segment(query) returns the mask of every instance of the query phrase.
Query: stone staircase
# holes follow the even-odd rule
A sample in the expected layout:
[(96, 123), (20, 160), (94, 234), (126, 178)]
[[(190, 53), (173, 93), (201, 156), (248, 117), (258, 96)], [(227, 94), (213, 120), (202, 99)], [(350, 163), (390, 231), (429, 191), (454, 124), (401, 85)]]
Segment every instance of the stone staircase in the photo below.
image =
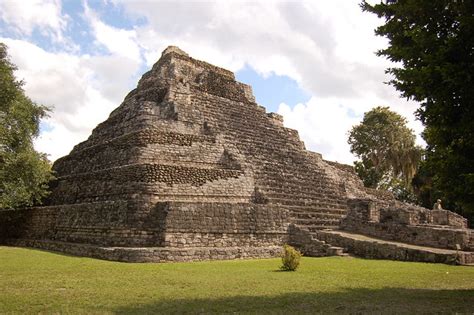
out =
[[(58, 159), (53, 166), (57, 180), (50, 185), (52, 192), (45, 206), (12, 211), (0, 211), (0, 242), (14, 238), (24, 245), (108, 259), (126, 261), (172, 261), (276, 256), (280, 245), (288, 243), (297, 246), (308, 256), (346, 255), (350, 253), (363, 257), (423, 261), (473, 263), (473, 253), (454, 251), (459, 243), (468, 251), (473, 249), (474, 233), (419, 227), (420, 218), (426, 218), (428, 209), (422, 210), (406, 205), (387, 206), (393, 201), (391, 196), (375, 191), (369, 193), (350, 167), (323, 160), (321, 155), (306, 150), (296, 131), (285, 127), (281, 115), (267, 112), (256, 103), (249, 86), (236, 81), (233, 73), (190, 57), (176, 47), (169, 47), (150, 71), (143, 75), (137, 86), (111, 114), (107, 120), (97, 126), (87, 140), (77, 145), (68, 156)], [(430, 212), (431, 223), (466, 227), (462, 217), (440, 211), (437, 216)], [(336, 230), (345, 229), (389, 239), (387, 235), (414, 244), (434, 246), (450, 245), (451, 250), (436, 249), (380, 240)], [(383, 225), (389, 220), (398, 224)]]
[[(273, 122), (261, 107), (254, 103), (242, 102), (225, 105), (229, 100), (221, 99), (217, 102), (209, 95), (195, 94), (191, 97), (191, 108), (199, 108), (199, 117), (194, 117), (194, 124), (208, 124), (211, 130), (222, 137), (225, 143), (229, 143), (245, 156), (254, 173), (256, 189), (266, 197), (271, 204), (279, 204), (290, 210), (298, 225), (307, 226), (313, 230), (338, 227), (340, 220), (347, 212), (347, 207), (344, 200), (345, 192), (326, 173), (326, 167), (314, 162), (313, 157), (306, 153), (297, 133)], [(304, 216), (312, 215), (308, 223), (304, 222)]]
[(311, 233), (311, 237), (319, 242), (325, 242), (327, 245), (344, 249), (340, 253), (346, 252), (357, 256), (366, 258), (424, 262), (453, 264), (466, 265), (474, 265), (474, 252), (445, 249), (415, 245), (381, 239), (360, 234), (338, 230), (322, 230)]
[(323, 240), (318, 239), (314, 234), (303, 227), (294, 224), (290, 226), (290, 230), (291, 236), (290, 241), (291, 245), (296, 247), (306, 256), (313, 257), (336, 256), (350, 256), (343, 247), (333, 245)]

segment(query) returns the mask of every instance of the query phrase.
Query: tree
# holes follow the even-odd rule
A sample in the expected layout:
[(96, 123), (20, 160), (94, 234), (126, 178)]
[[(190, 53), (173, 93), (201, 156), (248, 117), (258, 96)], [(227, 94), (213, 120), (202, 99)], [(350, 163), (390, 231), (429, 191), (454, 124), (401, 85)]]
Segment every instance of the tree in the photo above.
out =
[(22, 82), (16, 80), (13, 73), (16, 68), (8, 59), (6, 46), (0, 42), (0, 208), (11, 208), (32, 205), (36, 203), (40, 203), (42, 198), (47, 195), (47, 184), (52, 178), (51, 167), (46, 155), (36, 152), (33, 147), (33, 139), (38, 136), (40, 119), (46, 116), (48, 111), (47, 107), (35, 104), (25, 94), (22, 88)]
[(388, 47), (376, 53), (395, 62), (396, 66), (386, 70), (394, 78), (388, 83), (392, 85), (405, 97), (421, 103), (417, 112), (417, 116), (425, 126), (423, 136), (427, 144), (424, 173), (431, 176), (431, 183), (434, 190), (441, 192), (442, 196), (432, 196), (436, 198), (448, 199), (458, 211), (464, 214), (474, 214), (474, 122), (474, 1), (466, 0), (400, 0), (371, 5), (364, 1), (361, 4), (362, 9), (375, 14), (386, 22), (374, 31), (377, 35), (386, 37), (389, 41)]
[(407, 120), (400, 115), (392, 111), (387, 107), (377, 107), (365, 113), (363, 120), (360, 124), (353, 127), (349, 133), (348, 143), (350, 144), (352, 152), (362, 160), (355, 162), (355, 167), (356, 171), (367, 187), (378, 188), (392, 191), (398, 199), (410, 200), (411, 182), (416, 172), (421, 156), (422, 149), (415, 145), (415, 136), (412, 130), (406, 126)]

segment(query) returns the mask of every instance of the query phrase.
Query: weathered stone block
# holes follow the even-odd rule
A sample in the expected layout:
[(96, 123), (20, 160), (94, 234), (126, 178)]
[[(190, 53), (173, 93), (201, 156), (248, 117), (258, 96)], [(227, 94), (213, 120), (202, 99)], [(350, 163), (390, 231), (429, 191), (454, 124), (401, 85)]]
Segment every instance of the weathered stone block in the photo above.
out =
[[(342, 249), (317, 239), (312, 234), (323, 229), (341, 227), (402, 238), (407, 241), (450, 247), (456, 242), (469, 249), (473, 242), (469, 234), (447, 230), (442, 232), (425, 226), (427, 231), (413, 230), (419, 224), (446, 224), (453, 228), (466, 227), (466, 221), (450, 212), (429, 212), (394, 202), (391, 194), (365, 188), (350, 166), (324, 160), (320, 154), (306, 151), (297, 131), (283, 127), (283, 117), (274, 113), (266, 113), (265, 108), (256, 104), (250, 86), (236, 81), (232, 72), (192, 58), (176, 47), (168, 47), (151, 70), (144, 74), (137, 87), (126, 96), (122, 104), (111, 113), (108, 119), (97, 126), (87, 140), (75, 146), (69, 155), (59, 159), (53, 165), (58, 180), (51, 184), (52, 192), (45, 206), (15, 211), (0, 211), (0, 242), (48, 249), (112, 260), (149, 262), (278, 256), (280, 246), (285, 243), (293, 243), (301, 247), (306, 254), (314, 256), (340, 254)], [(398, 257), (397, 248), (383, 247), (384, 257)], [(374, 248), (364, 252), (370, 257)]]

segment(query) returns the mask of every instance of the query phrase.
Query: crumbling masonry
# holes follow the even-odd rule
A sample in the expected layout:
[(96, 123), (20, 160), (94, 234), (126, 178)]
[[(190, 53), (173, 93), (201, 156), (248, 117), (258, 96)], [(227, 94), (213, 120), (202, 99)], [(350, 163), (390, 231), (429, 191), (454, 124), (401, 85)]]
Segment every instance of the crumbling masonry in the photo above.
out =
[(390, 194), (364, 188), (351, 167), (323, 160), (320, 154), (306, 150), (296, 131), (284, 127), (282, 116), (267, 112), (255, 102), (250, 86), (235, 81), (233, 73), (190, 57), (178, 48), (170, 46), (164, 51), (159, 61), (140, 80), (137, 87), (128, 94), (121, 105), (111, 113), (109, 118), (95, 128), (88, 140), (75, 146), (70, 154), (56, 161), (53, 167), (58, 177), (46, 206), (12, 211), (0, 211), (0, 240), (3, 244), (33, 247), (105, 259), (133, 262), (149, 262), (270, 257), (278, 255), (282, 244), (292, 243), (310, 256), (341, 255), (346, 252), (365, 257), (469, 264), (474, 262), (474, 237), (464, 218), (445, 210), (433, 211), (396, 202)]

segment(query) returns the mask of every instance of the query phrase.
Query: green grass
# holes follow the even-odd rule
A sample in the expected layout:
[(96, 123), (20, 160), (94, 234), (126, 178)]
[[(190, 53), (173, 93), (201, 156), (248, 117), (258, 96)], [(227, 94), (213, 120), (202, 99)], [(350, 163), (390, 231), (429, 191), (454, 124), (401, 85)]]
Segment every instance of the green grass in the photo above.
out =
[(324, 258), (303, 258), (299, 269), (295, 272), (278, 272), (281, 261), (276, 259), (153, 264), (128, 264), (62, 255), (38, 250), (7, 247), (0, 247), (0, 313), (62, 313), (99, 313), (138, 314), (149, 313), (283, 313), (426, 313), (474, 313), (474, 267), (452, 266), (437, 264), (414, 263), (334, 257)]

